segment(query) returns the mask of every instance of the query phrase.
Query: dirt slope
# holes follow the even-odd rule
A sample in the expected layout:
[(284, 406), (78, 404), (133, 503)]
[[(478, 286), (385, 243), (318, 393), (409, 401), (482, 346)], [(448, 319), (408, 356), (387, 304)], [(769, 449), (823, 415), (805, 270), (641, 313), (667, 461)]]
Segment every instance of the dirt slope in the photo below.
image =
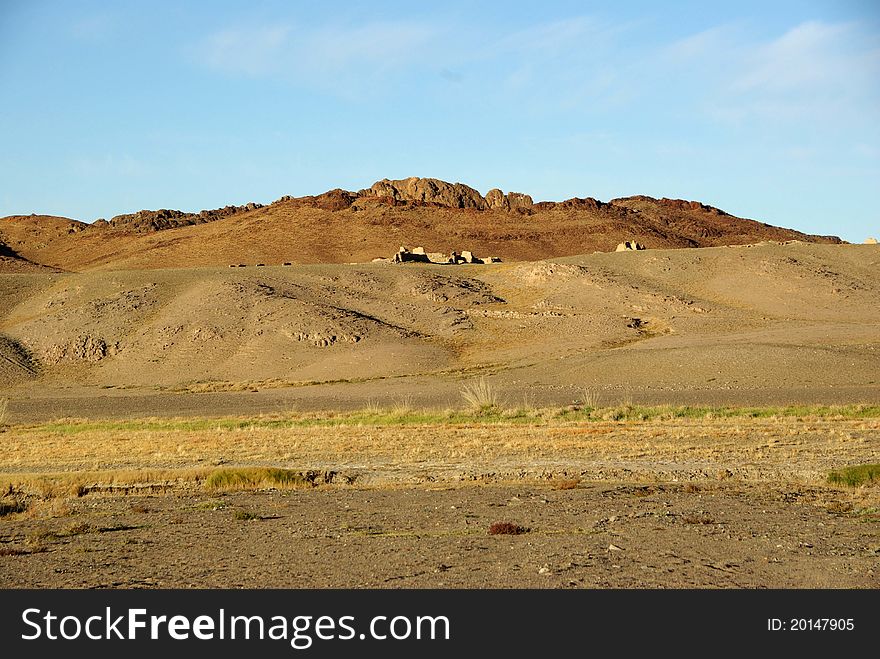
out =
[(790, 391), (814, 399), (853, 387), (880, 394), (880, 267), (880, 247), (869, 245), (768, 244), (753, 246), (582, 255), (554, 260), (477, 266), (390, 265), (386, 264), (184, 269), (6, 275), (0, 279), (0, 330), (10, 365), (0, 375), (13, 400), (60, 391), (94, 390), (129, 395), (173, 391), (208, 392), (288, 389), (296, 397), (306, 383), (335, 382), (359, 387), (366, 398), (426, 394), (428, 402), (456, 402), (462, 381), (483, 374), (512, 397), (528, 394), (556, 401), (573, 400), (585, 387), (603, 391), (607, 402), (630, 393), (652, 392), (673, 402), (686, 392), (747, 392)]
[(840, 242), (838, 238), (813, 236), (737, 217), (698, 202), (640, 197), (621, 198), (606, 203), (590, 198), (534, 203), (528, 195), (491, 190), (485, 197), (468, 186), (429, 179), (406, 179), (402, 181), (382, 181), (357, 193), (336, 189), (315, 197), (283, 198), (267, 206), (253, 203), (191, 214), (172, 210), (144, 211), (90, 224), (50, 216), (13, 216), (0, 218), (0, 236), (20, 257), (54, 268), (76, 271), (99, 269), (145, 269), (252, 264), (367, 262), (376, 257), (392, 255), (400, 245), (428, 247), (429, 251), (471, 250), (481, 256), (496, 255), (505, 260), (533, 260), (611, 250), (623, 240), (636, 240), (653, 249), (754, 243), (766, 240), (785, 241)]

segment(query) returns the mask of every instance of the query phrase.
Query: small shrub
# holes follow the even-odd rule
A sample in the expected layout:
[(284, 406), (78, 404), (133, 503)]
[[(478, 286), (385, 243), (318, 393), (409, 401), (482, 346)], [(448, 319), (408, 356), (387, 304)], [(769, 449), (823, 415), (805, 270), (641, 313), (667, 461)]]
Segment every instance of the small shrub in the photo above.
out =
[(88, 523), (82, 522), (73, 524), (67, 527), (63, 533), (66, 536), (71, 536), (85, 534), (95, 532), (100, 530)]
[(880, 464), (866, 464), (862, 465), (856, 465), (833, 471), (828, 474), (828, 481), (833, 484), (855, 487), (866, 485), (880, 484)]
[(0, 500), (0, 517), (11, 514), (26, 512), (28, 507), (26, 501), (19, 499), (13, 498), (9, 500)]
[(497, 390), (484, 379), (486, 378), (481, 378), (478, 382), (470, 384), (464, 385), (460, 392), (463, 399), (473, 411), (482, 412), (490, 411), (499, 407), (499, 396)]
[(370, 399), (364, 407), (362, 411), (364, 415), (373, 416), (378, 415), (383, 412), (383, 408), (380, 404), (378, 400), (374, 399)]
[(392, 415), (396, 417), (404, 417), (410, 414), (413, 410), (413, 397), (408, 395), (403, 398), (395, 401), (390, 410)]
[(25, 538), (25, 543), (30, 549), (38, 551), (43, 551), (48, 543), (58, 538), (58, 536), (54, 533), (45, 529), (40, 529), (27, 534)]
[(577, 478), (573, 479), (569, 479), (557, 481), (554, 482), (554, 489), (561, 490), (567, 490), (576, 489), (580, 482), (580, 479)]
[(75, 513), (75, 511), (69, 504), (67, 499), (57, 498), (43, 499), (35, 500), (28, 506), (27, 517), (31, 519), (49, 519), (66, 517)]
[(232, 468), (216, 470), (209, 475), (205, 482), (207, 488), (213, 490), (242, 490), (273, 487), (284, 488), (310, 486), (315, 483), (305, 474), (292, 470), (279, 468), (259, 467), (251, 468)]
[(601, 399), (601, 394), (597, 389), (585, 388), (581, 390), (580, 403), (582, 406), (588, 410), (593, 410), (600, 407)]
[(845, 514), (850, 512), (854, 509), (854, 505), (849, 502), (834, 501), (826, 505), (826, 508), (829, 512), (839, 514)]
[(263, 518), (259, 514), (248, 511), (241, 510), (237, 510), (234, 514), (234, 519), (241, 521), (246, 521), (259, 520)]
[(491, 524), (488, 531), (490, 535), (518, 535), (528, 533), (530, 529), (514, 523), (505, 521), (506, 522), (496, 522)]

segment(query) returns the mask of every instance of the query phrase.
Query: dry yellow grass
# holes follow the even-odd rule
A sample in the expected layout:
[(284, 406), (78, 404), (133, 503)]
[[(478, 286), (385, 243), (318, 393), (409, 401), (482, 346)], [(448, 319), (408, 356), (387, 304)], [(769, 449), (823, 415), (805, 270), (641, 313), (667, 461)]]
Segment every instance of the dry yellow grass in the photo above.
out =
[(676, 480), (715, 479), (720, 472), (744, 480), (770, 481), (780, 479), (822, 483), (830, 469), (880, 461), (880, 450), (875, 439), (880, 426), (880, 419), (806, 417), (663, 419), (640, 421), (568, 421), (535, 415), (530, 423), (507, 421), (405, 425), (348, 425), (344, 426), (226, 423), (188, 425), (184, 422), (159, 429), (147, 423), (105, 427), (100, 424), (13, 427), (7, 431), (0, 457), (0, 487), (47, 496), (74, 496), (91, 491), (127, 491), (137, 484), (142, 492), (203, 484), (220, 466), (275, 467), (297, 470), (334, 470), (358, 475), (359, 482), (373, 483), (525, 476), (560, 479), (625, 477)]

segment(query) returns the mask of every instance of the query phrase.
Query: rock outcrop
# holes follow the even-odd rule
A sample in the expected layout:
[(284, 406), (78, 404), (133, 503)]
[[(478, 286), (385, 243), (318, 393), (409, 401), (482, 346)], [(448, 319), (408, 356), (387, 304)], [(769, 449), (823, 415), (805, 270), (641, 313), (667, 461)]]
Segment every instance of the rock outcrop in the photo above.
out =
[(662, 198), (658, 199), (644, 195), (636, 195), (634, 196), (612, 199), (610, 203), (614, 204), (620, 202), (646, 202), (653, 203), (666, 208), (678, 211), (697, 211), (714, 215), (723, 216), (729, 215), (725, 211), (701, 202), (681, 199)]
[(488, 207), (492, 209), (514, 210), (521, 209), (530, 209), (534, 204), (532, 197), (526, 194), (515, 192), (504, 194), (500, 189), (494, 188), (488, 191), (485, 198)]
[(261, 209), (263, 205), (255, 202), (251, 202), (242, 206), (229, 205), (222, 208), (207, 210), (203, 210), (198, 213), (189, 213), (177, 210), (166, 209), (152, 210), (142, 210), (135, 213), (118, 215), (114, 217), (108, 222), (102, 219), (95, 222), (91, 226), (96, 229), (107, 229), (137, 233), (146, 233), (218, 220), (239, 213)]
[(370, 188), (359, 191), (358, 196), (388, 198), (398, 202), (406, 202), (418, 204), (432, 204), (453, 208), (466, 208), (480, 210), (498, 209), (507, 210), (514, 210), (522, 208), (531, 208), (533, 201), (529, 195), (513, 192), (506, 194), (496, 188), (489, 191), (484, 198), (477, 190), (461, 183), (449, 183), (438, 179), (411, 177), (406, 179), (396, 180), (383, 179), (374, 183)]
[(359, 191), (359, 196), (388, 197), (396, 201), (400, 201), (433, 204), (455, 208), (471, 208), (479, 210), (484, 210), (488, 207), (486, 201), (478, 191), (464, 184), (458, 183), (449, 183), (438, 179), (411, 177), (406, 179), (398, 180), (383, 179), (375, 183), (368, 189)]
[(430, 263), (444, 265), (498, 263), (502, 260), (495, 256), (483, 258), (476, 257), (471, 251), (453, 252), (449, 255), (442, 253), (427, 253), (423, 247), (416, 247), (411, 250), (402, 245), (397, 253), (390, 259), (382, 258), (373, 259), (373, 262), (391, 262), (396, 263), (417, 262)]

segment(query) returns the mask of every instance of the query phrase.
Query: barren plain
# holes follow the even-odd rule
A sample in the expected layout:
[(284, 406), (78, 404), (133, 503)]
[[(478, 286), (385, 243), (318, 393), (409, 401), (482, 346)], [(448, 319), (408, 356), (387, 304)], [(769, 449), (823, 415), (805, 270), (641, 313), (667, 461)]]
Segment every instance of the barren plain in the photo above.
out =
[[(576, 205), (530, 206), (548, 222), (569, 222), (563, 253), (547, 254), (548, 244), (510, 241), (494, 218), (522, 227), (512, 209), (444, 208), (328, 193), (328, 198), (229, 211), (224, 217), (133, 216), (134, 230), (84, 229), (64, 218), (42, 222), (6, 217), (0, 229), (8, 246), (0, 282), (0, 487), (0, 586), (7, 587), (877, 587), (880, 460), (880, 247), (860, 245), (785, 240), (617, 253), (578, 253)], [(289, 206), (317, 220), (340, 223), (374, 210), (392, 224), (409, 213), (457, 214), (467, 232), (486, 222), (486, 249), (499, 249), (504, 263), (473, 265), (347, 263), (339, 246), (284, 267), (283, 226), (271, 218)], [(682, 206), (689, 215), (660, 215), (680, 203), (630, 198), (589, 211), (623, 224), (639, 213), (671, 231), (657, 247), (684, 247), (683, 226), (718, 240), (702, 221), (751, 223), (699, 206)], [(211, 232), (243, 231), (259, 220), (268, 224), (244, 268), (211, 247)], [(519, 534), (489, 534), (491, 525), (503, 522)], [(141, 231), (144, 219), (175, 224)], [(370, 243), (356, 254), (387, 246)]]

